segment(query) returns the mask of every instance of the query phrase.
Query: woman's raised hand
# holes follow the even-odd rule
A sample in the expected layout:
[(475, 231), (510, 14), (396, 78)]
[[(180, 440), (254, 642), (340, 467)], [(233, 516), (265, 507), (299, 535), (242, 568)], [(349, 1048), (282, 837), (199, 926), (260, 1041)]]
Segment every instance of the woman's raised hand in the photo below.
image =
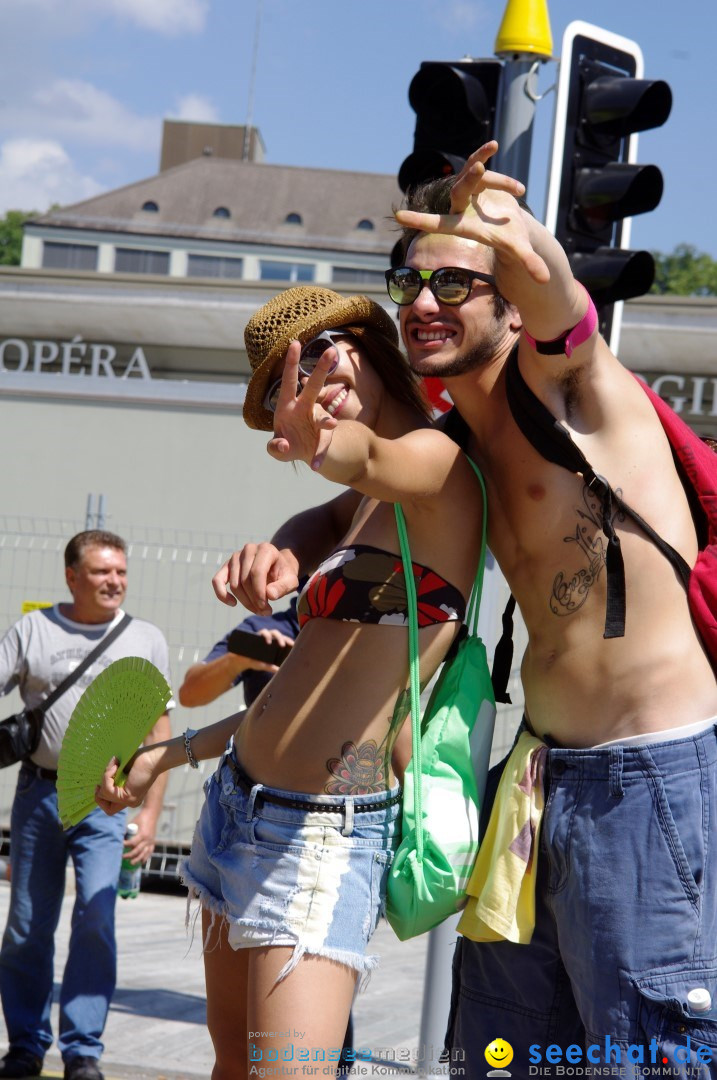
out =
[(546, 283), (551, 276), (543, 259), (534, 249), (529, 236), (529, 225), (516, 200), (526, 192), (521, 182), (503, 174), (486, 169), (486, 162), (497, 152), (498, 144), (493, 139), (470, 155), (457, 177), (451, 191), (451, 214), (442, 215), (400, 210), (395, 215), (400, 225), (429, 233), (443, 233), (475, 241), (494, 248), (499, 265), (502, 260), (521, 263), (528, 274), (538, 283)]
[(310, 377), (302, 376), (299, 370), (300, 343), (295, 341), (290, 344), (287, 354), (280, 391), (274, 416), (274, 436), (267, 445), (268, 454), (280, 461), (304, 460), (315, 470), (320, 468), (331, 443), (333, 430), (339, 422), (319, 404), (318, 398), (335, 356), (333, 346), (324, 352)]

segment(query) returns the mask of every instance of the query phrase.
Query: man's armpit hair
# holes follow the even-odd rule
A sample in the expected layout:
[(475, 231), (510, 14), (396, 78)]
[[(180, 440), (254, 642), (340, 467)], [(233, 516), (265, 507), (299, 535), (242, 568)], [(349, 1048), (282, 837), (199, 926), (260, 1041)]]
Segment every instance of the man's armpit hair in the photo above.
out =
[(585, 370), (581, 367), (577, 366), (561, 372), (558, 379), (559, 386), (563, 395), (567, 418), (570, 418), (574, 413), (580, 397), (580, 384)]

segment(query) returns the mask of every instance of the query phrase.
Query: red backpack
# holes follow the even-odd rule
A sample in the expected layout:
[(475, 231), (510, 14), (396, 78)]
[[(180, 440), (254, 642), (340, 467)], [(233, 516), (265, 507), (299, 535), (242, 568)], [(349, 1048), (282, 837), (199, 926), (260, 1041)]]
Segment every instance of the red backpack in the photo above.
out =
[(714, 666), (717, 671), (717, 457), (715, 440), (703, 440), (651, 389), (639, 380), (655, 409), (670, 442), (677, 465), (678, 471), (689, 500), (698, 535), (699, 549), (697, 559), (690, 573), (688, 588), (688, 601), (693, 619)]

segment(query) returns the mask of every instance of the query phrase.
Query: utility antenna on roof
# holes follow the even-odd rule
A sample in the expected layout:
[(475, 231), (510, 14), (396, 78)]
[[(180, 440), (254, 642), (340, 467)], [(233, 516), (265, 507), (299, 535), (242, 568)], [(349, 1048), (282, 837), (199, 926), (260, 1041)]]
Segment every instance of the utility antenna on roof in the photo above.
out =
[(250, 144), (252, 128), (257, 59), (259, 43), (261, 18), (263, 4), (263, 0), (257, 0), (257, 4), (250, 77), (248, 98), (247, 115), (243, 142), (242, 161), (250, 160)]

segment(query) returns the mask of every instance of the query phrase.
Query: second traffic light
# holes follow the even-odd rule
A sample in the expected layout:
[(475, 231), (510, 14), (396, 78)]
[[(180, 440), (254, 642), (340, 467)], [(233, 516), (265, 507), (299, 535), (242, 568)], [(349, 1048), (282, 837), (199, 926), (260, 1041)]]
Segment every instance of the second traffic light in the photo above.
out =
[(399, 185), (404, 192), (422, 182), (458, 172), (471, 152), (494, 136), (495, 113), (502, 68), (501, 61), (487, 59), (450, 62), (424, 62), (410, 84), (409, 102), (416, 113), (416, 123), (413, 152), (402, 163), (398, 176)]
[(642, 79), (642, 52), (636, 43), (586, 23), (574, 22), (567, 28), (563, 42), (545, 223), (566, 249), (574, 275), (587, 287), (599, 311), (601, 330), (616, 352), (621, 308), (614, 314), (613, 304), (648, 292), (654, 278), (654, 262), (649, 252), (629, 250), (630, 217), (656, 209), (663, 192), (662, 176), (657, 166), (636, 164), (637, 132), (661, 126), (669, 116), (672, 98), (670, 88), (664, 81)]

